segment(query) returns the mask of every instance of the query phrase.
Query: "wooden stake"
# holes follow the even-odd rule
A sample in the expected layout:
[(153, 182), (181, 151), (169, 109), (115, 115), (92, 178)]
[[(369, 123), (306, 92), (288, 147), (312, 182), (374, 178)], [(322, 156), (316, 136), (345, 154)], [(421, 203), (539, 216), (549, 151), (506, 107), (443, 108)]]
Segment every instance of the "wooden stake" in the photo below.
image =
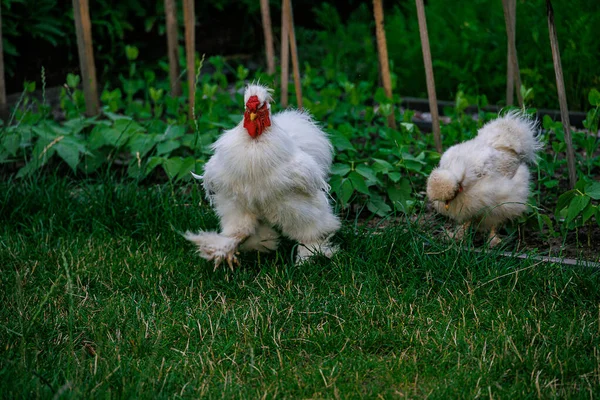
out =
[(188, 87), (188, 105), (189, 109), (188, 114), (190, 120), (194, 118), (195, 100), (195, 39), (195, 17), (194, 0), (183, 0), (184, 14), (185, 36), (186, 62)]
[[(506, 106), (512, 106), (514, 101), (515, 77), (515, 72), (513, 67), (513, 63), (511, 57), (511, 53), (510, 44), (511, 38), (509, 37), (507, 31), (507, 72), (506, 95)], [(510, 16), (512, 17), (510, 22), (514, 33), (516, 28), (516, 0), (509, 0), (509, 6)]]
[(565, 89), (558, 41), (555, 26), (553, 7), (550, 0), (546, 0), (548, 22), (550, 41), (552, 51), (554, 67), (562, 121), (564, 132), (564, 136), (567, 148), (567, 162), (570, 186), (574, 189), (577, 179), (574, 152), (570, 128), (570, 123)]
[(176, 97), (180, 96), (182, 92), (181, 83), (179, 80), (180, 70), (179, 62), (178, 43), (177, 13), (175, 0), (164, 0), (166, 22), (167, 44), (169, 63), (169, 71), (171, 90), (171, 96)]
[(298, 56), (295, 33), (293, 18), (293, 10), (291, 0), (283, 0), (288, 3), (286, 7), (288, 25), (288, 30), (292, 62), (293, 73), (296, 95), (297, 105), (298, 109), (303, 109), (302, 94), (302, 90), (300, 76), (299, 63)]
[(441, 138), (438, 108), (431, 54), (425, 13), (423, 0), (415, 0), (416, 4), (421, 42), (425, 69), (428, 94), (430, 111), (432, 119), (432, 127), (436, 149), (440, 154), (443, 151)]
[(274, 46), (273, 41), (272, 26), (270, 14), (269, 4), (269, 0), (260, 0), (261, 11), (262, 17), (262, 22), (264, 35), (266, 56), (267, 68), (267, 74), (275, 74)]
[(1, 4), (0, 2), (0, 118), (6, 121), (8, 117), (8, 113), (6, 93), (5, 79), (4, 64), (3, 52), (2, 29)]
[[(523, 108), (524, 104), (524, 100), (521, 93), (521, 84), (520, 73), (516, 48), (516, 38), (515, 34), (516, 20), (516, 0), (502, 0), (504, 12), (507, 35), (508, 53), (508, 60), (512, 65), (512, 69), (518, 102), (520, 107)], [(514, 7), (511, 3), (515, 2)], [(512, 96), (510, 102), (512, 103)]]
[(97, 84), (95, 64), (94, 59), (92, 35), (88, 0), (73, 0), (74, 16), (80, 64), (86, 107), (86, 114), (89, 116), (97, 115), (99, 111), (99, 104)]
[[(376, 33), (378, 49), (380, 69), (384, 88), (387, 98), (393, 99), (392, 94), (391, 79), (389, 65), (385, 32), (384, 27), (384, 17), (382, 4), (382, 0), (373, 0), (374, 16), (376, 27)], [(393, 105), (392, 108), (392, 112), (388, 117), (388, 123), (391, 128), (396, 129), (395, 115), (393, 111)]]
[(282, 0), (281, 29), (281, 104), (282, 108), (286, 108), (288, 105), (288, 91), (289, 69), (289, 19), (287, 18), (288, 12), (286, 9), (289, 4), (287, 0)]

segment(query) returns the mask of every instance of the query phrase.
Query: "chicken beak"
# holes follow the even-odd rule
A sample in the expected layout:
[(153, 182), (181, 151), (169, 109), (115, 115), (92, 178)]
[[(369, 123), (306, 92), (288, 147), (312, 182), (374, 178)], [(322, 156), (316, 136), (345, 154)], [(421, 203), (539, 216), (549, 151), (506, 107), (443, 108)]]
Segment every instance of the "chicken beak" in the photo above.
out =
[(447, 201), (445, 203), (445, 210), (448, 210), (449, 208), (449, 203), (451, 202)]
[(257, 118), (257, 114), (255, 113), (250, 113), (250, 120), (253, 121)]

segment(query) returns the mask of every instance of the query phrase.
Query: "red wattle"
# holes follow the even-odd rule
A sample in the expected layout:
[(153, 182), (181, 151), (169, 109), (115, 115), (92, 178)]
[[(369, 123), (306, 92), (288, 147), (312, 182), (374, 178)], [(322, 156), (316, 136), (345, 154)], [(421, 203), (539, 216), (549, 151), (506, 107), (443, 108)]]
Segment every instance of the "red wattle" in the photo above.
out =
[(271, 126), (271, 124), (268, 107), (264, 106), (256, 111), (256, 117), (254, 121), (251, 120), (250, 115), (250, 111), (246, 111), (244, 114), (244, 122), (243, 127), (247, 130), (249, 135), (253, 138), (255, 138), (261, 135), (267, 127)]

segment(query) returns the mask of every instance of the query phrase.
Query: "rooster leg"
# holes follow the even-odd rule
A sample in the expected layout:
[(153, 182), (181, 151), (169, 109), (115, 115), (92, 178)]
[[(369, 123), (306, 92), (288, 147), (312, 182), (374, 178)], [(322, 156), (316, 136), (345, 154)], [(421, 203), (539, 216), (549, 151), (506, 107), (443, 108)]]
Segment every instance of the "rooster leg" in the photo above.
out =
[(448, 236), (452, 239), (459, 241), (463, 239), (466, 232), (469, 228), (471, 224), (471, 221), (467, 221), (460, 226), (459, 227), (455, 232), (450, 232), (449, 231)]
[(321, 254), (330, 259), (338, 250), (338, 246), (332, 245), (330, 241), (329, 242), (330, 237), (328, 237), (324, 240), (307, 243), (300, 243), (297, 249), (296, 264), (301, 264), (306, 261), (311, 257), (317, 254)]
[(498, 237), (496, 230), (496, 228), (495, 226), (491, 228), (489, 236), (489, 247), (492, 248), (496, 246), (501, 243), (502, 240)]

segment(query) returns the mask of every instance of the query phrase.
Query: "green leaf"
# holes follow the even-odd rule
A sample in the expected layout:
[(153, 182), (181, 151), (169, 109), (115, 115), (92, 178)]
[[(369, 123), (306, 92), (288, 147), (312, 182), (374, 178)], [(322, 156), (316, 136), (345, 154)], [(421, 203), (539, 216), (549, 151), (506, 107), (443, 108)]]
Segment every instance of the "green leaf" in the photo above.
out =
[(409, 179), (403, 178), (399, 185), (389, 186), (387, 191), (390, 199), (398, 211), (408, 212), (409, 206), (412, 201), (411, 194), (412, 194), (412, 190)]
[(5, 136), (2, 140), (2, 146), (13, 156), (15, 156), (20, 146), (20, 135), (13, 133), (14, 134), (9, 134)]
[(163, 168), (167, 174), (170, 179), (172, 179), (176, 177), (180, 170), (183, 164), (183, 158), (181, 157), (175, 157), (167, 159), (165, 162), (162, 163)]
[(585, 194), (595, 200), (600, 200), (600, 182), (593, 182), (586, 186), (585, 190)]
[(185, 126), (177, 125), (172, 125), (168, 126), (164, 134), (159, 137), (159, 140), (176, 139), (177, 139), (184, 136), (186, 131), (186, 130)]
[(173, 140), (167, 140), (167, 141), (159, 143), (156, 148), (156, 154), (159, 155), (169, 154), (170, 153), (181, 146), (180, 142)]
[(598, 107), (600, 107), (600, 92), (596, 89), (594, 88), (590, 90), (588, 97), (588, 99), (591, 105)]
[(332, 143), (336, 148), (337, 150), (342, 151), (346, 150), (354, 152), (356, 152), (356, 150), (352, 144), (345, 136), (339, 134), (335, 134), (330, 137)]
[(567, 214), (566, 222), (568, 223), (574, 220), (585, 208), (590, 202), (590, 197), (586, 196), (575, 196), (570, 203), (568, 207)]
[(344, 176), (349, 172), (351, 171), (351, 167), (346, 164), (336, 163), (332, 165), (331, 170), (331, 174), (333, 175)]
[(128, 142), (127, 146), (128, 146), (130, 152), (133, 154), (139, 153), (140, 157), (144, 157), (153, 147), (156, 141), (156, 134), (145, 134), (139, 133), (133, 135)]
[(414, 131), (415, 125), (412, 123), (402, 122), (401, 125), (403, 127), (408, 131), (406, 132), (412, 133)]
[(370, 193), (368, 188), (363, 177), (353, 170), (348, 176), (349, 180), (352, 182), (352, 186), (353, 186), (355, 190), (364, 194), (369, 195)]
[(378, 180), (373, 169), (369, 167), (365, 164), (361, 164), (357, 166), (355, 170), (361, 175), (370, 181), (376, 183)]
[(75, 173), (76, 172), (80, 157), (80, 153), (76, 145), (63, 140), (63, 141), (57, 143), (55, 147), (58, 154), (72, 169)]
[(585, 224), (596, 212), (598, 207), (594, 206), (592, 203), (588, 203), (588, 204), (585, 208), (582, 213), (582, 223)]
[(385, 203), (384, 199), (381, 196), (375, 195), (371, 196), (370, 200), (367, 204), (367, 208), (372, 212), (380, 216), (384, 216), (388, 214), (392, 211), (391, 207)]
[(373, 159), (373, 163), (372, 168), (375, 173), (379, 173), (380, 172), (386, 174), (391, 170), (394, 169), (392, 164), (384, 160), (378, 159)]
[(191, 171), (195, 171), (196, 161), (197, 160), (193, 157), (188, 157), (184, 159), (183, 160), (177, 177), (178, 181), (180, 179), (191, 179), (192, 177), (190, 173)]
[(561, 195), (558, 199), (557, 204), (555, 210), (555, 214), (558, 215), (560, 211), (567, 207), (575, 196), (577, 192), (576, 190), (569, 190)]
[(80, 76), (75, 74), (69, 73), (66, 80), (67, 81), (67, 85), (71, 88), (74, 89), (78, 87), (80, 82)]
[(388, 174), (388, 176), (392, 181), (396, 183), (399, 182), (402, 177), (402, 174), (399, 172), (392, 172)]
[(351, 197), (354, 192), (354, 189), (350, 180), (348, 179), (344, 179), (339, 189), (339, 197), (343, 206), (347, 205)]

